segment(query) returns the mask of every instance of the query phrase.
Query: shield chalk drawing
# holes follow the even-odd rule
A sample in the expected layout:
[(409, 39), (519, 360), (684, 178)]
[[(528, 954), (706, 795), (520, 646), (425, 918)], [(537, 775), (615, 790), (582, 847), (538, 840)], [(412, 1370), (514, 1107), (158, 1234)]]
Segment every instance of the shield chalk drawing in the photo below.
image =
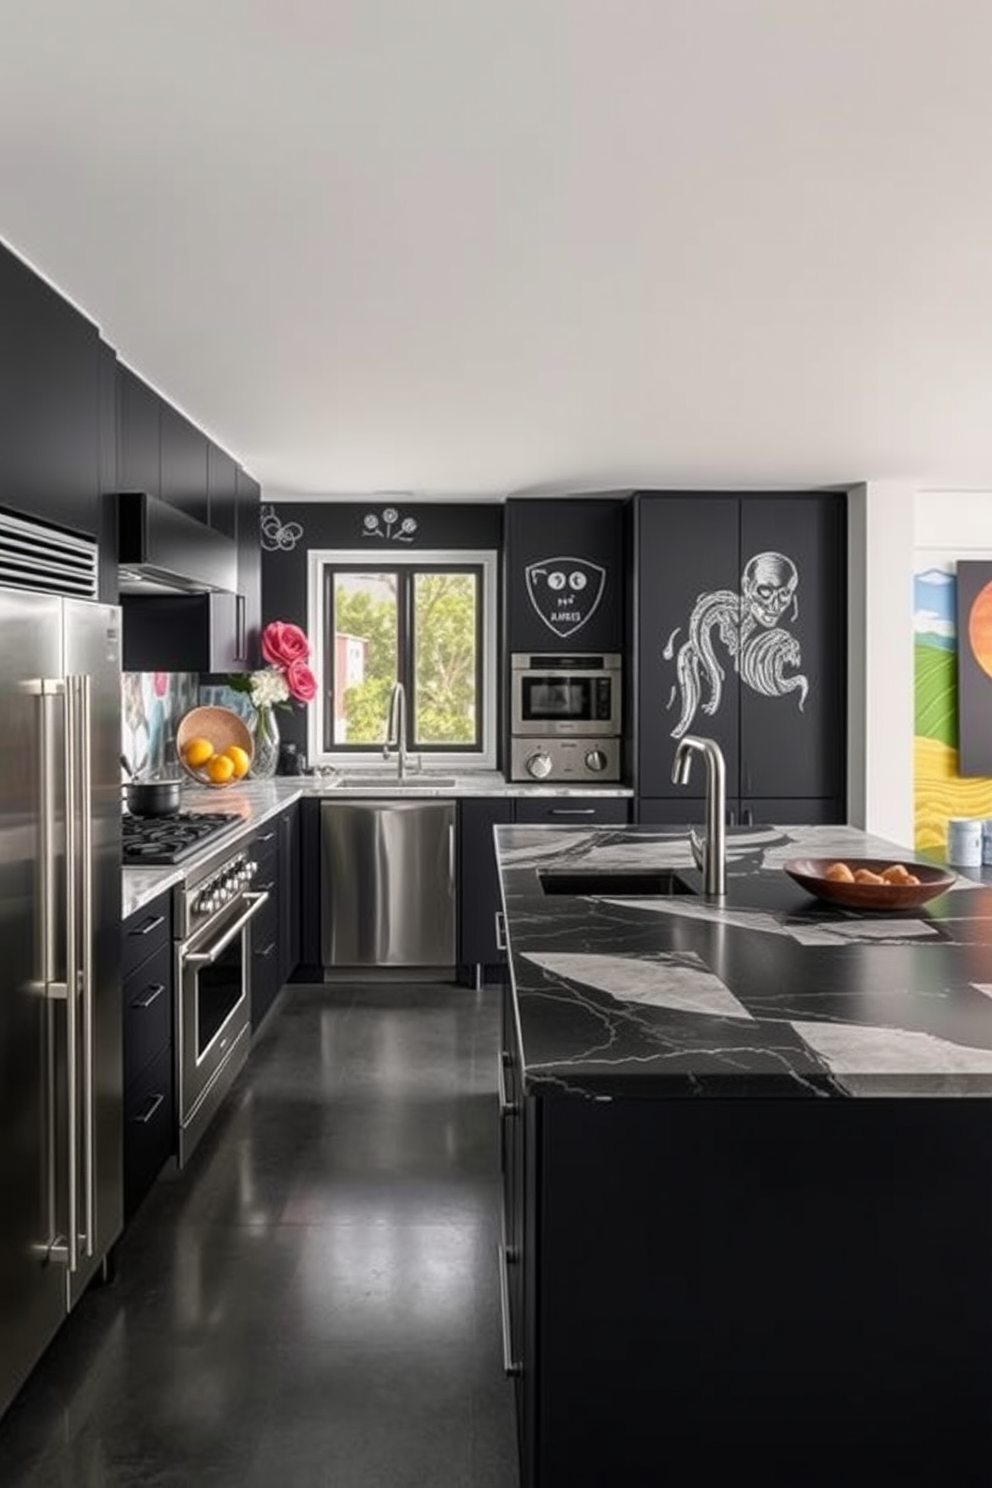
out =
[(526, 587), (531, 603), (541, 619), (557, 637), (564, 639), (575, 634), (592, 616), (601, 600), (605, 584), (606, 572), (602, 566), (579, 558), (563, 556), (538, 561), (527, 566), (525, 570)]

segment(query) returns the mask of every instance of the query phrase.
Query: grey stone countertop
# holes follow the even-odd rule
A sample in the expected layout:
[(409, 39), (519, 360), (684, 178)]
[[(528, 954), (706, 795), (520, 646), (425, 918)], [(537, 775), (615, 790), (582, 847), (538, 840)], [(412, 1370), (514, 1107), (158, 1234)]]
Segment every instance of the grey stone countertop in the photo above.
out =
[[(428, 799), (441, 797), (544, 796), (591, 796), (630, 797), (633, 793), (629, 787), (614, 784), (571, 786), (510, 783), (497, 771), (412, 772), (403, 786), (397, 784), (395, 770), (373, 765), (365, 769), (354, 768), (317, 775), (245, 781), (221, 788), (183, 784), (181, 810), (232, 814), (231, 838), (216, 838), (175, 866), (122, 869), (122, 917), (126, 919), (164, 891), (183, 883), (184, 878), (220, 846), (230, 846), (301, 797)], [(349, 783), (356, 776), (369, 783), (358, 786)], [(454, 780), (454, 785), (438, 785), (437, 779)]]
[(918, 909), (887, 914), (858, 912), (815, 900), (781, 870), (790, 857), (877, 857), (907, 864), (924, 857), (849, 827), (775, 827), (743, 829), (728, 837), (727, 896), (719, 901), (693, 895), (650, 898), (543, 893), (539, 869), (693, 869), (684, 830), (644, 827), (577, 829), (553, 826), (498, 826), (496, 835), (513, 993), (526, 1090), (540, 1095), (706, 1097), (992, 1096), (992, 887), (981, 870), (959, 875), (952, 889)]

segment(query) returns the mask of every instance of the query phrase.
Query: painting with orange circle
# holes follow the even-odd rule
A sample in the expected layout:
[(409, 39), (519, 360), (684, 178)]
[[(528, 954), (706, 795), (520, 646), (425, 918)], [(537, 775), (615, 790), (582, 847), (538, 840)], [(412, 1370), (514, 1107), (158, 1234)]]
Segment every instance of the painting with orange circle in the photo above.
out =
[(959, 775), (992, 777), (992, 562), (984, 560), (961, 560), (956, 565), (957, 600), (958, 664), (957, 673), (958, 691)]

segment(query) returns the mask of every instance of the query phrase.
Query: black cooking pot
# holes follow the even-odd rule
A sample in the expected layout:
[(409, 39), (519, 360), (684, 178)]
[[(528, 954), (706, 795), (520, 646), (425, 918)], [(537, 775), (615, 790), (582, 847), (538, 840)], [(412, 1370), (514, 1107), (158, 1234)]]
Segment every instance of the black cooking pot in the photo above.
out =
[(124, 788), (127, 807), (131, 814), (138, 816), (161, 816), (177, 812), (180, 807), (180, 797), (181, 781), (177, 779), (139, 782), (132, 781), (125, 784)]

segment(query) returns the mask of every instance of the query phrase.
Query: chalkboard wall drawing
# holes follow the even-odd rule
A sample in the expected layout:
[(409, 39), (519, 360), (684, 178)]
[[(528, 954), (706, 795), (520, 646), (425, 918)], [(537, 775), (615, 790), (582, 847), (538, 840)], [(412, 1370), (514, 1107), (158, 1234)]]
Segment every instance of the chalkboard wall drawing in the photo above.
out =
[(272, 504), (261, 507), (260, 520), (262, 549), (269, 552), (292, 551), (304, 535), (304, 528), (300, 522), (283, 523)]
[(596, 611), (603, 594), (607, 571), (601, 565), (579, 558), (564, 556), (538, 560), (525, 568), (526, 589), (532, 605), (541, 620), (557, 637), (564, 639), (573, 635), (583, 627)]
[(798, 570), (792, 560), (780, 552), (768, 551), (752, 556), (744, 566), (740, 594), (723, 589), (699, 595), (689, 618), (687, 639), (675, 650), (681, 626), (675, 628), (662, 648), (665, 661), (676, 660), (676, 681), (672, 686), (667, 707), (680, 700), (681, 712), (670, 736), (679, 739), (689, 730), (698, 709), (712, 717), (721, 705), (725, 672), (715, 648), (719, 639), (744, 683), (760, 695), (778, 698), (796, 690), (799, 694), (799, 710), (803, 709), (809, 689), (808, 677), (796, 669), (802, 665), (800, 642), (778, 623), (789, 610), (791, 619), (798, 618)]
[(408, 543), (412, 542), (418, 527), (417, 520), (411, 516), (402, 517), (395, 507), (387, 506), (381, 511), (381, 516), (373, 512), (366, 514), (363, 519), (362, 528), (362, 538), (378, 538), (384, 540)]
[(992, 561), (958, 561), (957, 568), (957, 592), (959, 772), (962, 776), (992, 776)]

